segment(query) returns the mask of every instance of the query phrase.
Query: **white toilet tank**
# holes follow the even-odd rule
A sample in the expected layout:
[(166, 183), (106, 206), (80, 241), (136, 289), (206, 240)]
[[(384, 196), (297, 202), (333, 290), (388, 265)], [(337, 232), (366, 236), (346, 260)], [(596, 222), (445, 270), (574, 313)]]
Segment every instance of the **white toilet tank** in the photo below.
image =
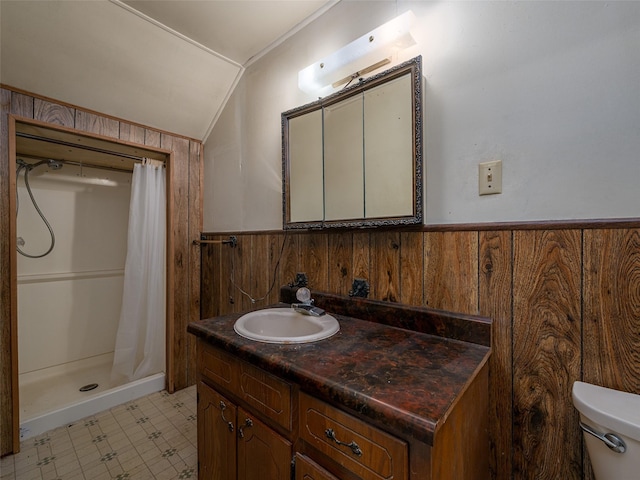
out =
[[(623, 392), (577, 381), (573, 385), (573, 404), (579, 412), (587, 448), (595, 476), (597, 480), (640, 480), (640, 395)], [(617, 445), (616, 450), (624, 450), (624, 453), (619, 453), (609, 448), (605, 442), (593, 434), (604, 436), (611, 446)], [(587, 433), (590, 429), (594, 433)]]

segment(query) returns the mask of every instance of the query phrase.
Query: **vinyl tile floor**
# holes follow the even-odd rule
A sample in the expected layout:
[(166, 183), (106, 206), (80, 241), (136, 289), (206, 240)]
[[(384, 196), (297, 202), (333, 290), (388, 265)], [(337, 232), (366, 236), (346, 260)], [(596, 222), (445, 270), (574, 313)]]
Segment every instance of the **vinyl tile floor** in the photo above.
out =
[(22, 442), (20, 453), (0, 459), (0, 480), (115, 480), (178, 479), (197, 479), (197, 456), (196, 387), (193, 386), (170, 395), (165, 390), (118, 406), (76, 422), (28, 439)]

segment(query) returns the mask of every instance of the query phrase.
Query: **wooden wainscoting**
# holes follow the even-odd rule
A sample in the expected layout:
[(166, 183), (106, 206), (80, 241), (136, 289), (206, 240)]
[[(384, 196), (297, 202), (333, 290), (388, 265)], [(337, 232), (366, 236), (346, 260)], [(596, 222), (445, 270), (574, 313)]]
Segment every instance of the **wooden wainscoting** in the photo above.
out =
[[(490, 363), (491, 467), (494, 479), (593, 479), (582, 444), (577, 415), (570, 398), (573, 381), (582, 380), (640, 394), (640, 222), (595, 222), (583, 225), (569, 222), (565, 225), (483, 226), (415, 231), (380, 231), (291, 233), (275, 232), (210, 234), (211, 239), (226, 239), (230, 234), (238, 236), (238, 246), (210, 245), (202, 247), (201, 313), (203, 318), (262, 307), (278, 300), (278, 286), (293, 281), (296, 272), (306, 272), (311, 288), (347, 295), (355, 278), (366, 278), (371, 285), (370, 298), (490, 316), (493, 320), (493, 352)], [(255, 298), (266, 297), (253, 303), (236, 287), (241, 287)], [(275, 272), (275, 287), (268, 293)]]

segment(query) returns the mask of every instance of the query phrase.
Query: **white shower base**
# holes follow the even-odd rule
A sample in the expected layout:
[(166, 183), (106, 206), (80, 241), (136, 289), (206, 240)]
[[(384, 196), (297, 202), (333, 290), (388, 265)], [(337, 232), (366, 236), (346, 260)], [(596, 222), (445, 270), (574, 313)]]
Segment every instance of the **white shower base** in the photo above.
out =
[[(126, 402), (165, 389), (165, 373), (160, 373), (122, 385), (112, 385), (110, 379), (113, 354), (111, 353), (32, 372), (20, 375), (19, 382), (20, 410), (20, 435), (22, 440), (38, 435), (52, 429), (68, 424)], [(79, 392), (80, 387), (97, 382), (98, 387), (87, 392)]]

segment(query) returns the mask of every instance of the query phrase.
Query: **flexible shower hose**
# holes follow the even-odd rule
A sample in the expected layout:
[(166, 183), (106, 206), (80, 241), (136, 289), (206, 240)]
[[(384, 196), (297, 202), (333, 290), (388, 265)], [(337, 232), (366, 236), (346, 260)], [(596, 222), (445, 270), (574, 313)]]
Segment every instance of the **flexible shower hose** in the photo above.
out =
[[(41, 164), (29, 165), (20, 161), (20, 163), (16, 173), (16, 177), (19, 178), (20, 171), (24, 169), (24, 175), (25, 185), (32, 202), (37, 212), (50, 232), (51, 242), (49, 249), (45, 253), (38, 255), (31, 255), (21, 250), (19, 244), (17, 247), (17, 251), (22, 255), (29, 258), (41, 258), (49, 254), (53, 250), (55, 243), (55, 237), (53, 229), (40, 209), (31, 190), (29, 183), (28, 176), (29, 171)], [(19, 198), (17, 188), (16, 191), (16, 219), (19, 211)]]

